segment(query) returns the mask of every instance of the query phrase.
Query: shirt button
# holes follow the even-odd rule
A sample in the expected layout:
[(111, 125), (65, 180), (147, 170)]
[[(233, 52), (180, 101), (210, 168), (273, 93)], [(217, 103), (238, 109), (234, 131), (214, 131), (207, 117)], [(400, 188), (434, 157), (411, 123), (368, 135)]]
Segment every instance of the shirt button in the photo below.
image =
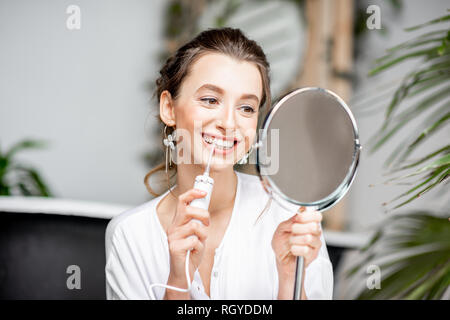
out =
[(217, 277), (218, 275), (218, 271), (214, 271), (213, 274), (214, 277)]

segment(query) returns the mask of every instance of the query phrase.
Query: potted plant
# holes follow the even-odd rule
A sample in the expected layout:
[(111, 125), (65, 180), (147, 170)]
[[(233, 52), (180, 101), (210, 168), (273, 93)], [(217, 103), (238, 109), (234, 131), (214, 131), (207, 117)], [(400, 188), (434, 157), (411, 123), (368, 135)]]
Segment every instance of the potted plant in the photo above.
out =
[(20, 163), (15, 157), (17, 153), (23, 150), (41, 148), (46, 145), (40, 141), (30, 140), (26, 139), (14, 144), (9, 150), (3, 151), (0, 147), (0, 196), (6, 196), (17, 195), (50, 197), (51, 193), (47, 185), (35, 168)]
[[(407, 32), (422, 31), (422, 33), (412, 39), (387, 50), (387, 54), (376, 61), (376, 67), (370, 72), (371, 76), (387, 70), (406, 60), (419, 58), (421, 63), (407, 74), (395, 92), (390, 103), (387, 107), (383, 124), (371, 140), (370, 149), (372, 153), (383, 147), (387, 142), (392, 141), (396, 133), (403, 129), (410, 120), (419, 118), (422, 124), (409, 134), (407, 140), (398, 143), (393, 153), (386, 159), (385, 166), (389, 175), (397, 175), (385, 182), (404, 184), (418, 178), (407, 190), (383, 205), (388, 206), (396, 202), (391, 211), (407, 205), (431, 190), (441, 187), (443, 192), (440, 196), (449, 196), (445, 193), (444, 184), (448, 184), (450, 175), (450, 143), (448, 135), (444, 140), (435, 141), (433, 134), (448, 127), (450, 120), (450, 32), (448, 27), (449, 14), (417, 26), (406, 29)], [(374, 235), (367, 245), (360, 250), (362, 260), (348, 270), (347, 275), (354, 278), (364, 273), (367, 279), (367, 266), (377, 266), (381, 272), (379, 287), (375, 288), (360, 282), (360, 289), (355, 291), (357, 299), (442, 299), (450, 287), (450, 215), (448, 207), (444, 212), (428, 210), (417, 210), (400, 214), (391, 214), (377, 229)], [(413, 151), (420, 152), (423, 145), (431, 141), (439, 147), (415, 160), (409, 160)], [(408, 103), (407, 99), (413, 97), (420, 98), (418, 103)], [(441, 27), (436, 30), (428, 31), (430, 25)]]

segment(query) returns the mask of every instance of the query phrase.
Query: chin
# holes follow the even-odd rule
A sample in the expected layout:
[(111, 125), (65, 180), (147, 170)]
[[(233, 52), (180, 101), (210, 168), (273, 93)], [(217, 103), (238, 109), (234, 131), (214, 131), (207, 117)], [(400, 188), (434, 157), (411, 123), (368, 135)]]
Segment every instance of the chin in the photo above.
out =
[[(210, 167), (210, 171), (219, 171), (226, 170), (232, 168), (237, 161), (235, 156), (231, 154), (226, 155), (218, 154), (214, 153), (211, 162)], [(202, 155), (199, 157), (192, 157), (195, 159), (193, 163), (197, 165), (201, 165), (204, 171), (205, 170), (208, 162), (210, 151), (201, 146), (196, 148), (197, 154)]]
[(232, 169), (233, 168), (233, 164), (231, 163), (214, 163), (210, 168), (210, 172), (218, 172)]

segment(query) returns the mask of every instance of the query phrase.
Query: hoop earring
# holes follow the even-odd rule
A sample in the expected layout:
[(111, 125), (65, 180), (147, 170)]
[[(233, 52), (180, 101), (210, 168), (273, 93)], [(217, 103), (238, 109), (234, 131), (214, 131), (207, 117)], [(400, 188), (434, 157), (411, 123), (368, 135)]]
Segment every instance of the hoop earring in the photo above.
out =
[(166, 131), (167, 127), (167, 124), (164, 129), (164, 136), (167, 137), (163, 139), (163, 143), (166, 147), (165, 158), (166, 158), (165, 165), (165, 170), (166, 174), (168, 172), (168, 168), (171, 168), (171, 165), (173, 160), (172, 153), (175, 149), (176, 135), (176, 131), (175, 131), (171, 134), (167, 135)]
[(252, 145), (249, 150), (237, 163), (241, 165), (246, 164), (248, 163), (248, 159), (254, 148), (254, 145)]

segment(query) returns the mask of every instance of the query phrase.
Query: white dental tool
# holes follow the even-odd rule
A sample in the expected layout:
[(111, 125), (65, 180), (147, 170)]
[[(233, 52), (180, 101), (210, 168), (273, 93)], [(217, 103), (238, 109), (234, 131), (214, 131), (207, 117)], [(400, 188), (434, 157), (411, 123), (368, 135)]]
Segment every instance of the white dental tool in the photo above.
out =
[[(195, 188), (206, 192), (208, 194), (202, 198), (198, 198), (191, 201), (190, 206), (191, 206), (203, 209), (208, 210), (211, 195), (214, 183), (214, 181), (209, 175), (210, 168), (210, 164), (215, 148), (216, 143), (214, 139), (211, 149), (209, 157), (205, 171), (202, 175), (197, 176), (195, 180), (194, 187)], [(192, 219), (196, 221), (201, 223), (198, 219)]]
[[(215, 138), (212, 144), (210, 154), (208, 159), (207, 166), (204, 173), (196, 177), (194, 185), (194, 189), (198, 189), (206, 192), (206, 197), (194, 199), (189, 205), (195, 207), (203, 209), (208, 210), (213, 187), (214, 181), (209, 175), (210, 165), (215, 148), (216, 143)], [(191, 250), (188, 250), (186, 255), (185, 266), (185, 270), (188, 287), (187, 289), (178, 288), (164, 284), (152, 284), (149, 291), (152, 300), (156, 300), (156, 296), (155, 296), (153, 291), (153, 287), (162, 287), (173, 290), (181, 292), (190, 292), (191, 288), (191, 282), (189, 268), (189, 262), (190, 254)], [(202, 223), (199, 219), (190, 219), (198, 223)], [(194, 234), (192, 237), (196, 237)]]

